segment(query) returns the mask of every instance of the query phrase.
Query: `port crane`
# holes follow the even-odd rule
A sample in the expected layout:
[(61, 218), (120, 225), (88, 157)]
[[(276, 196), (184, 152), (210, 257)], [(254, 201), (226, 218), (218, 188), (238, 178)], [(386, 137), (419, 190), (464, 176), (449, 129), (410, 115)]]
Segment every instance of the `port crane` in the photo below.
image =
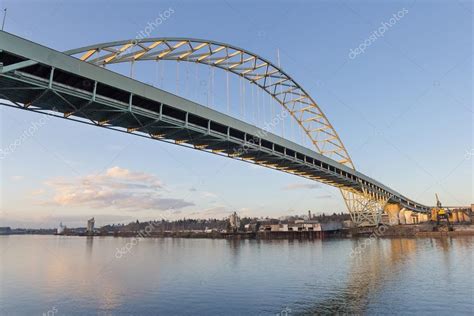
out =
[(434, 209), (436, 213), (436, 221), (438, 229), (438, 230), (443, 231), (445, 230), (448, 231), (450, 230), (451, 226), (449, 219), (449, 214), (450, 212), (448, 208), (443, 208), (441, 202), (437, 193), (435, 193), (436, 199), (436, 208)]

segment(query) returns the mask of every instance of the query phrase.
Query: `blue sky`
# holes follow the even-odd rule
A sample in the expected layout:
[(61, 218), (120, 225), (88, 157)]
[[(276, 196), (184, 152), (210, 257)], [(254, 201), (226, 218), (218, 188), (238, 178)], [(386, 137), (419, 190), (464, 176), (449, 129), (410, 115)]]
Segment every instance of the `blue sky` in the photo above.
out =
[[(318, 103), (336, 129), (359, 170), (421, 203), (434, 204), (434, 192), (438, 193), (445, 205), (468, 205), (473, 201), (472, 178), (473, 145), (472, 74), (472, 1), (390, 1), (382, 4), (375, 1), (190, 1), (153, 2), (132, 1), (5, 1), (0, 5), (9, 9), (4, 30), (61, 51), (97, 43), (133, 38), (161, 13), (171, 8), (173, 12), (150, 36), (191, 37), (226, 42), (249, 50), (276, 62), (278, 49), (282, 68), (300, 83)], [(247, 216), (277, 216), (295, 214), (345, 211), (343, 200), (336, 189), (287, 174), (171, 145), (57, 119), (50, 119), (1, 162), (1, 220), (4, 225), (47, 227), (56, 226), (60, 220), (71, 226), (83, 224), (88, 216), (96, 216), (99, 225), (111, 222), (127, 222), (134, 219), (197, 217), (223, 217), (235, 210)], [(42, 118), (37, 114), (1, 107), (1, 146), (6, 149), (30, 126)], [(350, 51), (368, 39), (381, 25), (403, 9), (403, 16), (359, 55), (350, 59)], [(206, 99), (191, 77), (186, 84), (181, 74), (180, 91), (192, 90), (187, 96), (206, 105)], [(136, 78), (159, 86), (157, 65), (143, 65)], [(165, 73), (164, 88), (173, 92), (176, 87), (175, 66), (169, 64), (162, 67)], [(216, 86), (213, 106), (224, 110), (227, 95)], [(238, 84), (234, 81), (231, 113), (239, 117)], [(181, 208), (173, 212), (165, 212), (168, 201), (182, 201)], [(102, 199), (88, 195), (105, 188), (115, 188)], [(297, 129), (287, 124), (286, 132), (299, 141)], [(207, 82), (206, 71), (203, 67), (199, 80)], [(150, 184), (146, 189), (136, 189), (142, 183)], [(247, 109), (247, 120), (252, 118), (252, 109)]]

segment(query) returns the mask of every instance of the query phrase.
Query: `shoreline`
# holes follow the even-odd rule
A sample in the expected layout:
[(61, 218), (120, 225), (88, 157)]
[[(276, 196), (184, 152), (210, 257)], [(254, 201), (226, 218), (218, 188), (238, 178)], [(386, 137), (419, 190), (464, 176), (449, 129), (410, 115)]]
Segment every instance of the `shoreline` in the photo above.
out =
[(365, 227), (338, 230), (334, 231), (269, 231), (247, 232), (203, 232), (189, 231), (167, 232), (152, 232), (145, 234), (142, 232), (127, 232), (84, 234), (59, 234), (43, 233), (3, 234), (0, 236), (21, 235), (43, 235), (66, 236), (89, 237), (155, 238), (172, 238), (205, 239), (217, 239), (240, 240), (250, 239), (263, 240), (291, 240), (344, 239), (352, 239), (373, 237), (382, 238), (394, 238), (407, 237), (411, 238), (434, 237), (474, 236), (474, 225), (454, 225), (452, 231), (434, 231), (435, 226), (431, 224), (419, 224), (416, 225)]

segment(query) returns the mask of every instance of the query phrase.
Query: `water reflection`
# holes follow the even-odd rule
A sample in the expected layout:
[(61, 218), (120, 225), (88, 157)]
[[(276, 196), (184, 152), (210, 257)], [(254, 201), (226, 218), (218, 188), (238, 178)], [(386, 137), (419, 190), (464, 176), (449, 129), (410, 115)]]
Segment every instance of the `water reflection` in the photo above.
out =
[(93, 251), (93, 247), (94, 237), (92, 236), (87, 236), (86, 239), (86, 253), (89, 257), (91, 256)]
[[(415, 239), (394, 239), (386, 240), (374, 239), (360, 254), (350, 259), (350, 266), (348, 279), (344, 288), (337, 288), (332, 291), (335, 295), (305, 310), (304, 313), (319, 314), (332, 314), (336, 313), (351, 314), (361, 314), (365, 313), (369, 302), (369, 297), (370, 293), (378, 292), (380, 287), (389, 279), (397, 278), (399, 273), (404, 272), (400, 268), (407, 257), (416, 252), (417, 244)], [(353, 246), (357, 246), (356, 241)], [(387, 242), (389, 247), (385, 247)]]
[[(29, 236), (10, 236), (9, 240), (0, 238), (2, 288), (0, 292), (0, 314), (41, 314), (46, 306), (55, 306), (64, 314), (183, 314), (276, 314), (288, 308), (295, 314), (372, 314), (425, 312), (430, 310), (446, 313), (452, 310), (460, 314), (472, 311), (472, 258), (474, 238), (433, 238), (375, 239), (357, 256), (350, 258), (351, 250), (358, 245), (357, 241), (344, 239), (305, 241), (267, 240), (143, 239), (122, 259), (115, 258), (116, 249), (124, 246), (130, 239), (120, 238)], [(449, 306), (439, 300), (440, 295), (457, 303)]]

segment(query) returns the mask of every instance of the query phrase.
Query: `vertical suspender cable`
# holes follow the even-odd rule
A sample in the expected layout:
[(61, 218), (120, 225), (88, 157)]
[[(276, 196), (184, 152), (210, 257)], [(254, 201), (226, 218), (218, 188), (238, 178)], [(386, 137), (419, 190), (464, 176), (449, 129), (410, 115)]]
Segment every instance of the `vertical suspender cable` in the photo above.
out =
[(4, 29), (6, 19), (7, 13), (7, 8), (4, 8), (4, 14), (2, 24), (1, 30), (3, 31)]
[(250, 116), (250, 117), (254, 117), (253, 118), (256, 126), (258, 126), (257, 121), (256, 110), (255, 110), (254, 86), (255, 85), (251, 84), (250, 95), (251, 93), (250, 110), (249, 108)]
[[(255, 95), (256, 93), (256, 102), (257, 112), (260, 106), (259, 93), (259, 89), (260, 91), (259, 87), (256, 87), (255, 91), (256, 89)], [(258, 116), (257, 119), (257, 124), (261, 123), (260, 122)]]
[(188, 93), (189, 73), (189, 64), (187, 63), (185, 63), (185, 83), (184, 92), (187, 99), (189, 97)]
[(214, 78), (214, 67), (211, 67), (211, 106), (215, 107), (215, 97)]
[(195, 66), (195, 75), (194, 86), (195, 100), (199, 102), (200, 86), (200, 84), (198, 78), (199, 77), (198, 74), (199, 69), (198, 68), (198, 63), (196, 63)]
[(273, 120), (275, 118), (274, 105), (271, 101), (271, 99), (269, 95), (267, 93), (265, 96), (268, 100), (269, 98), (269, 105), (271, 113), (271, 120)]
[(258, 90), (260, 90), (259, 86), (255, 84), (255, 94), (257, 102), (256, 106), (257, 110), (257, 123), (260, 124), (261, 124), (261, 111), (260, 106), (258, 100)]
[(226, 87), (227, 103), (227, 112), (229, 115), (230, 111), (230, 102), (229, 85), (229, 73), (230, 72), (226, 71)]
[(161, 62), (159, 63), (160, 67), (160, 73), (161, 71), (160, 78), (161, 76), (160, 81), (161, 81), (160, 84), (160, 88), (164, 89), (163, 88), (164, 82), (164, 66), (163, 62)]
[[(290, 135), (294, 138), (292, 139), (296, 139), (295, 130), (294, 120), (290, 118)], [(296, 129), (298, 129), (298, 125), (296, 125)]]
[(243, 117), (243, 113), (242, 100), (242, 78), (240, 75), (239, 80), (239, 99), (240, 109), (240, 113), (241, 117)]
[(246, 108), (246, 94), (245, 87), (246, 83), (245, 80), (242, 80), (243, 84), (242, 83), (243, 91), (243, 115), (244, 119), (246, 115), (245, 106)]
[[(280, 53), (278, 48), (277, 51), (277, 58), (278, 68), (281, 69), (280, 57)], [(282, 137), (284, 137), (285, 133), (285, 120), (284, 118), (280, 119), (282, 120)], [(280, 85), (279, 84), (280, 92), (280, 94), (282, 90), (282, 86)], [(282, 117), (281, 115), (280, 117)]]
[[(262, 110), (262, 114), (263, 112), (262, 119), (262, 124), (265, 124), (265, 104), (263, 102), (259, 102), (262, 101), (260, 97), (260, 89), (257, 89), (258, 97), (258, 103), (259, 107), (261, 104)], [(266, 93), (262, 91), (262, 96)]]
[(304, 147), (305, 141), (306, 137), (305, 139), (304, 134), (304, 133), (302, 128), (298, 128), (299, 131), (301, 136), (301, 142)]
[(176, 69), (176, 94), (179, 95), (179, 61), (177, 61), (176, 66), (177, 64)]
[(210, 107), (211, 105), (211, 100), (210, 102), (211, 96), (211, 66), (208, 65), (207, 71), (208, 69), (207, 78), (207, 106)]
[(258, 126), (258, 118), (259, 120), (258, 109), (257, 102), (254, 100), (256, 100), (256, 96), (255, 96), (257, 88), (256, 89), (255, 84), (252, 84), (252, 101), (251, 108), (252, 108), (255, 115), (255, 120), (256, 124), (254, 125)]
[(159, 70), (158, 61), (156, 61), (155, 68), (155, 82), (154, 86), (157, 87), (159, 82)]

